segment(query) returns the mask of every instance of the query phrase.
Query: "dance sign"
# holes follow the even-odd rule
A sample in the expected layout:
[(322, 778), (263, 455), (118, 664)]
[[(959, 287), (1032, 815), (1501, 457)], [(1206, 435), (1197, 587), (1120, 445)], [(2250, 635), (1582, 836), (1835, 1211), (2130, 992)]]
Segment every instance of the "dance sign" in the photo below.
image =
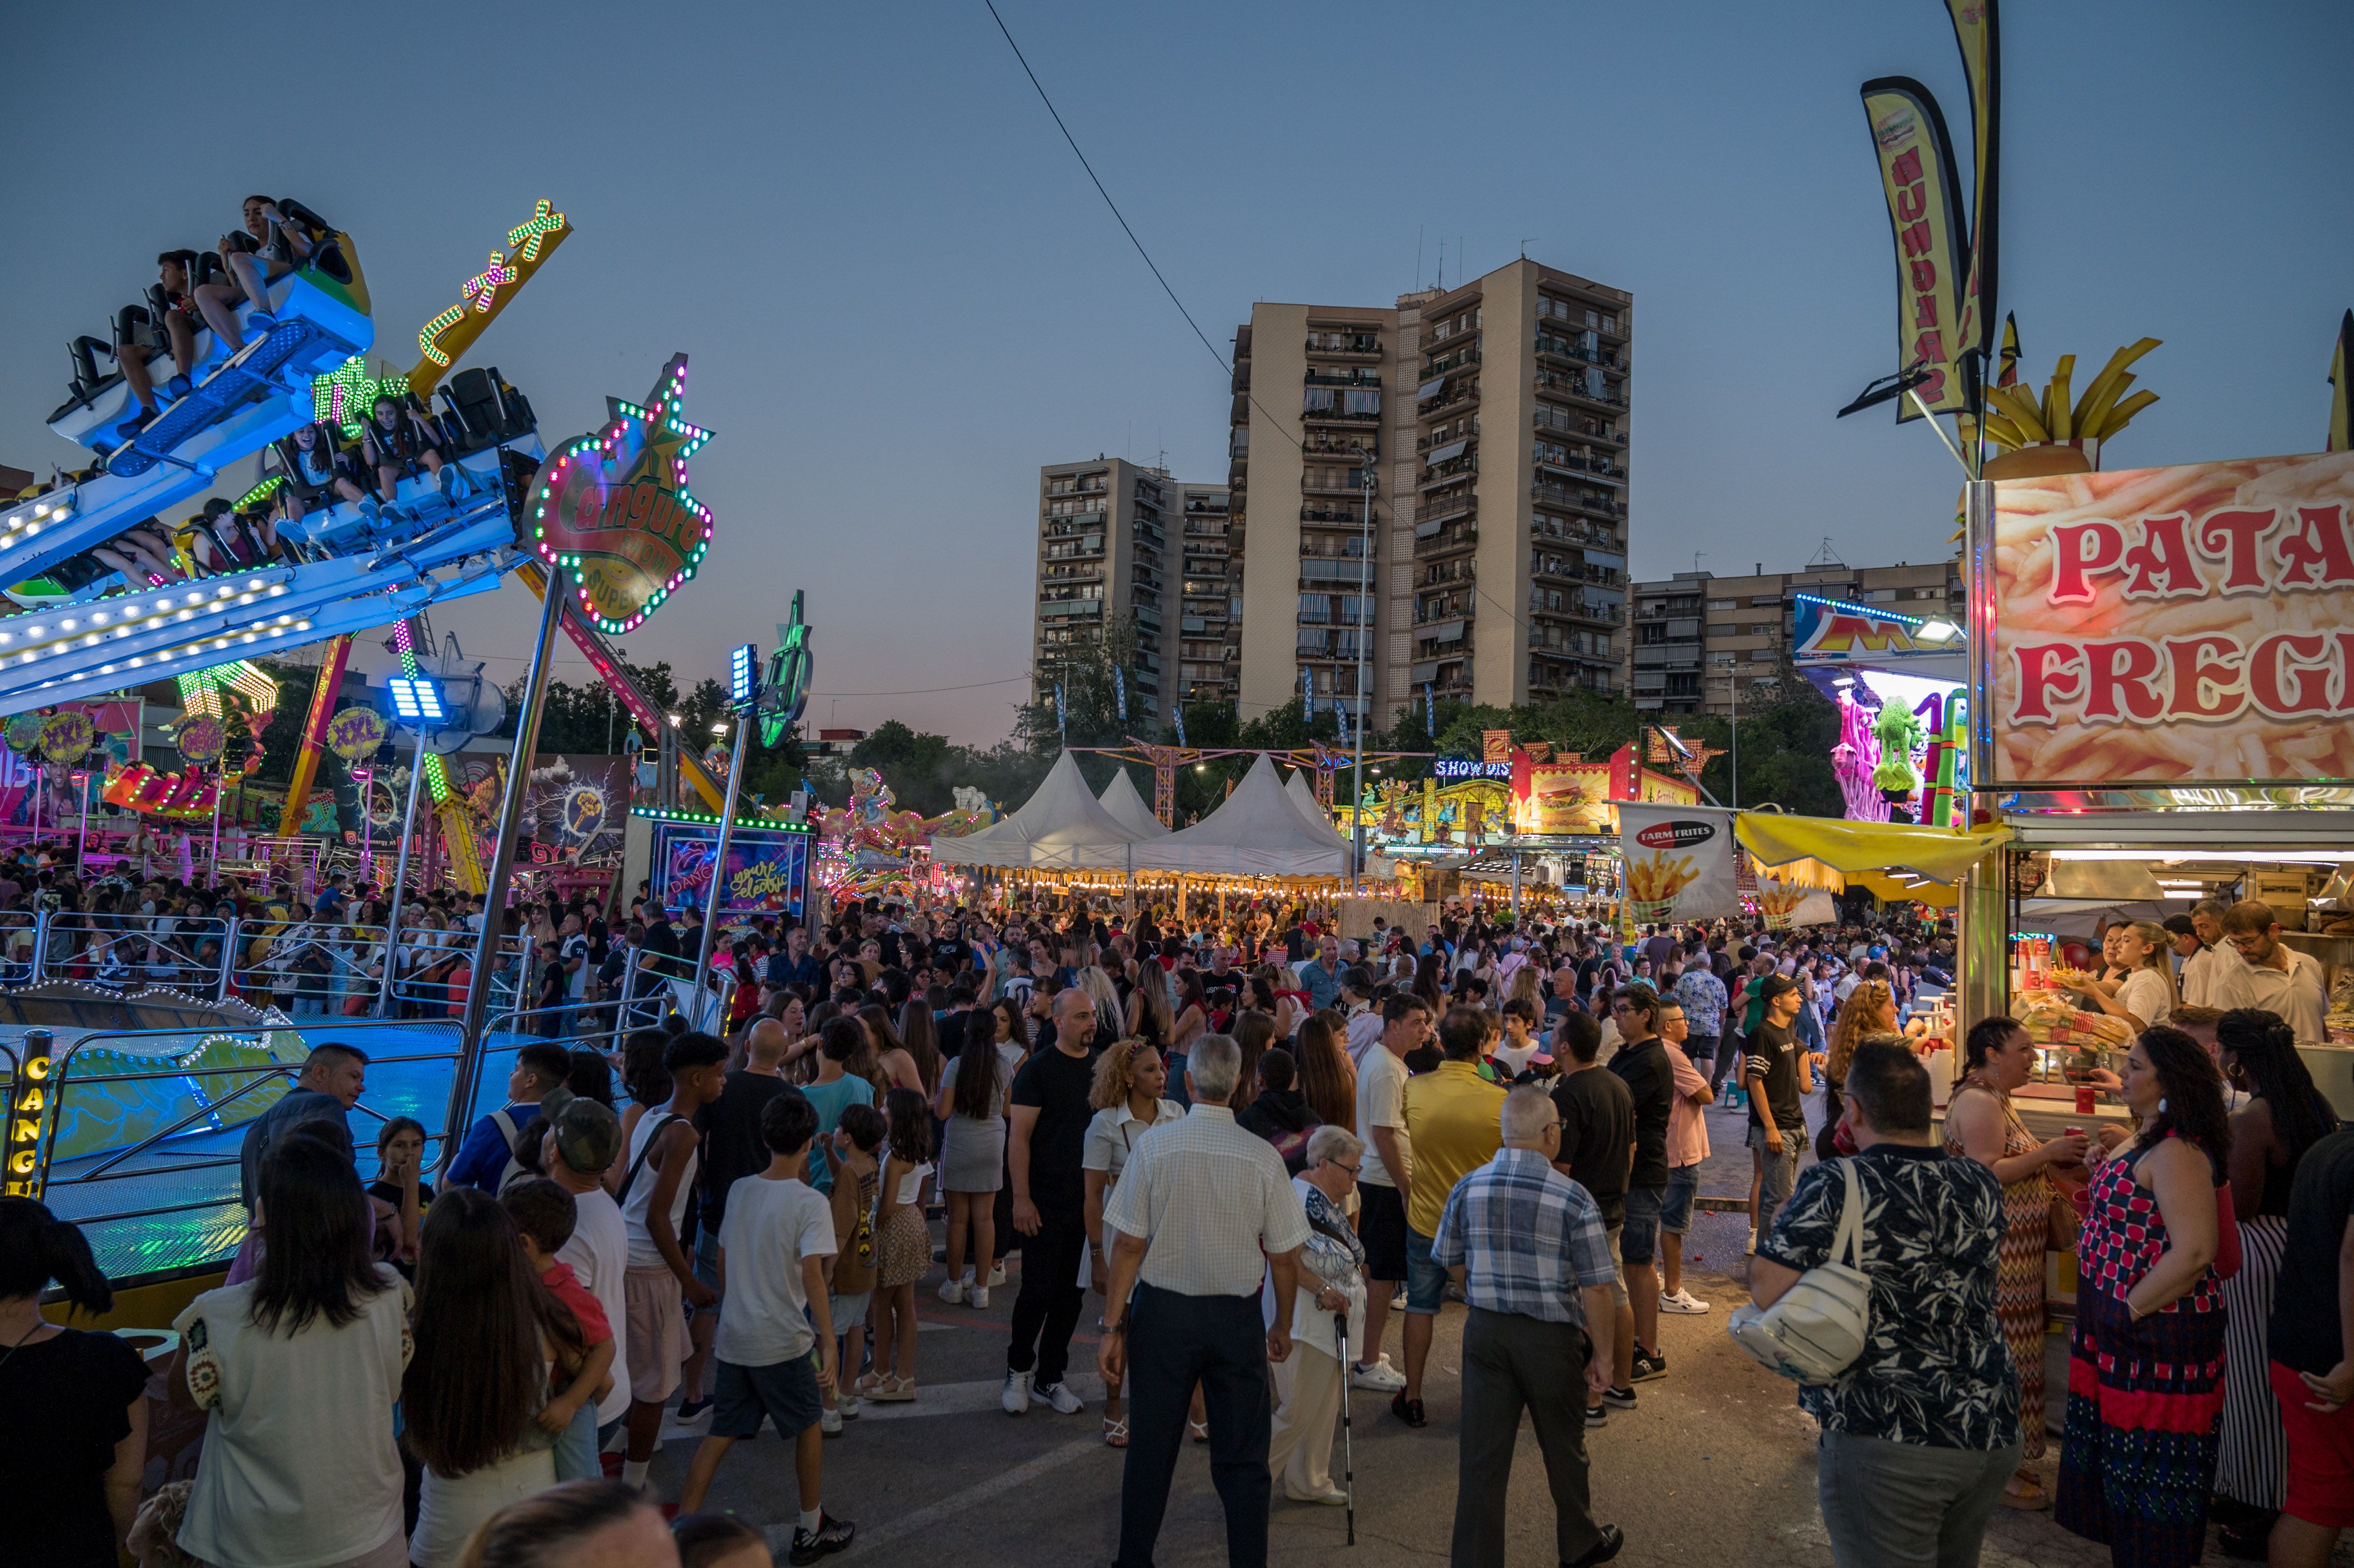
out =
[[(730, 832), (717, 917), (721, 926), (747, 921), (763, 913), (801, 915), (807, 887), (811, 835), (806, 830), (738, 826)], [(653, 827), (650, 892), (665, 910), (690, 911), (699, 917), (709, 898), (718, 833), (716, 823), (657, 820)]]
[(580, 611), (609, 635), (631, 631), (695, 572), (714, 535), (711, 513), (690, 493), (685, 461), (711, 439), (711, 433), (684, 420), (683, 409), (687, 355), (673, 355), (644, 406), (609, 397), (611, 417), (601, 429), (567, 442), (545, 461), (531, 483), (533, 545), (545, 562), (570, 568)]
[(1997, 482), (1992, 514), (1971, 546), (1982, 579), (1972, 591), (1974, 683), (1989, 691), (1990, 753), (1980, 788), (2107, 788), (2167, 785), (2314, 785), (2354, 780), (2354, 453), (2332, 453)]

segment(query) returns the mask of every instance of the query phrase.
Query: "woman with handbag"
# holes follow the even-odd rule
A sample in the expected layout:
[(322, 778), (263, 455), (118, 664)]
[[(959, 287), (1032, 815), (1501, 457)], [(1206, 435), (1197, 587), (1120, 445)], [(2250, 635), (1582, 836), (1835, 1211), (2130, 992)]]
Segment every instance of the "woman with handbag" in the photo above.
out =
[(2022, 1026), (2008, 1017), (1993, 1017), (1973, 1025), (1965, 1041), (1965, 1075), (1950, 1098), (1945, 1126), (1946, 1153), (1986, 1164), (2003, 1183), (2006, 1224), (1998, 1266), (1997, 1309), (2020, 1384), (2021, 1467), (2006, 1486), (2002, 1503), (2014, 1509), (2041, 1510), (2051, 1500), (2031, 1464), (2045, 1454), (2045, 1252), (2055, 1240), (2055, 1202), (2068, 1208), (2058, 1241), (2073, 1239), (2074, 1212), (2043, 1173), (2051, 1165), (2081, 1163), (2088, 1140), (2081, 1132), (2040, 1141), (2026, 1128), (2011, 1101), (2012, 1093), (2027, 1082), (2034, 1064), (2035, 1048)]
[(2074, 1534), (2108, 1545), (2118, 1568), (2179, 1568), (2201, 1559), (2222, 1419), (2226, 1319), (2218, 1272), (2218, 1186), (2232, 1144), (2219, 1071), (2202, 1045), (2181, 1030), (2160, 1026), (2142, 1031), (2128, 1054), (2121, 1095), (2140, 1123), (2138, 1136), (2096, 1163), (2079, 1243), (2079, 1288), (2055, 1520)]

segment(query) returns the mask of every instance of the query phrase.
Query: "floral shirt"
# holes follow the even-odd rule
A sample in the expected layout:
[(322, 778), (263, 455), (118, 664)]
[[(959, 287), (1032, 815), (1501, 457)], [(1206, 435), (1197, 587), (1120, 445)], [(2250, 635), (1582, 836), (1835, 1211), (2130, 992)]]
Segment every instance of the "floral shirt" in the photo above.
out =
[(1722, 980), (1703, 966), (1685, 969), (1671, 994), (1685, 1013), (1690, 1035), (1712, 1039), (1719, 1036), (1728, 1003), (1727, 991)]
[[(2006, 1224), (2002, 1187), (1987, 1166), (1933, 1147), (1881, 1143), (1853, 1158), (1865, 1205), (1861, 1263), (1871, 1280), (1871, 1320), (1864, 1353), (1847, 1375), (1830, 1385), (1802, 1388), (1798, 1403), (1828, 1430), (1919, 1446), (1990, 1451), (2020, 1441), (2020, 1384), (1996, 1312), (1998, 1255)], [(1841, 1161), (1832, 1160), (1804, 1171), (1758, 1255), (1800, 1273), (1829, 1260), (1846, 1199)]]

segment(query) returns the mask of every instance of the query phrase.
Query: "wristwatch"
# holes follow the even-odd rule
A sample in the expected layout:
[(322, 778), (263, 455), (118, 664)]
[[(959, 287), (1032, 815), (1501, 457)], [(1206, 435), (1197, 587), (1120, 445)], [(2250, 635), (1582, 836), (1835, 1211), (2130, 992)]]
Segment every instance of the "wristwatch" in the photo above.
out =
[(1125, 1319), (1119, 1322), (1102, 1325), (1101, 1332), (1105, 1334), (1124, 1334), (1126, 1330)]

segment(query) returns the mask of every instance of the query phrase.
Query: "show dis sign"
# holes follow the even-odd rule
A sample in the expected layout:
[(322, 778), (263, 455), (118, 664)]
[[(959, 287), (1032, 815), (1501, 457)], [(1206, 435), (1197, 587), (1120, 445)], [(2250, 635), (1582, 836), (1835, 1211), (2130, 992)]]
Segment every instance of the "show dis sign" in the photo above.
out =
[(711, 432), (687, 422), (683, 412), (687, 355), (672, 357), (645, 406), (608, 398), (612, 417), (602, 429), (567, 442), (546, 459), (533, 480), (530, 498), (535, 549), (547, 564), (570, 567), (581, 611), (608, 635), (631, 631), (695, 572), (714, 535), (711, 513), (690, 493), (685, 461), (711, 439)]
[(1986, 578), (1973, 591), (1973, 655), (1991, 693), (1991, 786), (2044, 788), (2233, 784), (2309, 785), (2354, 778), (2354, 452), (2335, 453), (1998, 482), (1990, 538), (1973, 542)]

